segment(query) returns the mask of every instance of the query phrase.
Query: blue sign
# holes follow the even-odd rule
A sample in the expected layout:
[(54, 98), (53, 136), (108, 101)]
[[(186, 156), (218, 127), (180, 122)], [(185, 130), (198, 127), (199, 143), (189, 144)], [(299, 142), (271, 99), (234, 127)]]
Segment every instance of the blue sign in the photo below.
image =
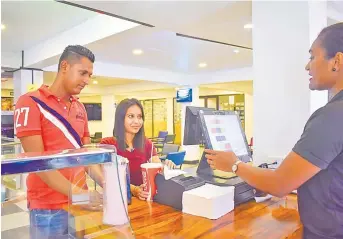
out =
[(192, 102), (192, 89), (190, 88), (183, 88), (185, 89), (181, 89), (177, 90), (177, 94), (176, 101), (179, 102)]

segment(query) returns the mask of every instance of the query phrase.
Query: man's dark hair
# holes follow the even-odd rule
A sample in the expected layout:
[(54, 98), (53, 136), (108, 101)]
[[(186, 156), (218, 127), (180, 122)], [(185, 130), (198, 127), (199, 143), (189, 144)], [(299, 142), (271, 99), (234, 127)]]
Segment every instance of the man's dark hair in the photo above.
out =
[(58, 72), (60, 69), (61, 63), (64, 59), (65, 60), (72, 64), (73, 63), (76, 61), (78, 61), (83, 57), (84, 57), (88, 58), (93, 64), (95, 60), (95, 57), (93, 53), (88, 49), (87, 48), (80, 45), (68, 45), (64, 50), (61, 56), (60, 57), (58, 67)]
[[(121, 101), (118, 105), (116, 109), (115, 116), (115, 121), (114, 126), (113, 135), (116, 139), (118, 144), (118, 148), (121, 150), (125, 150), (127, 147), (125, 140), (125, 128), (124, 123), (127, 112), (128, 109), (132, 106), (136, 105), (141, 109), (143, 122), (144, 122), (145, 118), (143, 107), (141, 103), (136, 99), (132, 98), (133, 99), (125, 99)], [(145, 146), (145, 141), (146, 137), (145, 136), (144, 123), (141, 128), (137, 134), (135, 136), (133, 142), (133, 147), (136, 149), (144, 150)]]
[(325, 49), (326, 53), (326, 57), (329, 59), (333, 58), (336, 54), (340, 52), (343, 53), (343, 22), (335, 24), (334, 24), (323, 29), (320, 33), (318, 37), (318, 39), (320, 42), (321, 46)]

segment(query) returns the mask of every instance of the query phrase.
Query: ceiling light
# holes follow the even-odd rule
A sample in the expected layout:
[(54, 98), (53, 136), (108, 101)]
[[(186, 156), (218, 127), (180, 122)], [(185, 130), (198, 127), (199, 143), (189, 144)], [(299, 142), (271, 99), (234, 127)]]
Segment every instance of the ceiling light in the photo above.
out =
[(239, 53), (239, 50), (238, 49), (234, 49), (234, 53), (237, 53), (235, 54)]
[(135, 55), (139, 55), (143, 54), (143, 51), (140, 49), (135, 49), (131, 52)]
[(244, 27), (244, 29), (249, 29), (253, 28), (253, 24), (249, 23), (250, 24), (245, 24)]
[(98, 84), (98, 81), (94, 80), (93, 83), (94, 84)]
[(207, 67), (207, 63), (199, 63), (199, 65), (197, 65), (201, 68), (203, 68)]
[(4, 24), (1, 24), (1, 30), (4, 30), (6, 27)]

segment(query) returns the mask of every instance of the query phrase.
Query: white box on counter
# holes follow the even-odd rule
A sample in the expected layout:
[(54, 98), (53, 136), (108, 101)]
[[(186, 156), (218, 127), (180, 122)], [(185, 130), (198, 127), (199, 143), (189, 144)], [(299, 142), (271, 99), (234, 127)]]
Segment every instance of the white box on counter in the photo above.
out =
[(208, 184), (203, 185), (203, 186), (184, 192), (182, 202), (183, 210), (182, 208), (183, 213), (187, 213), (192, 215), (204, 217), (210, 219), (217, 219), (226, 214), (230, 212), (234, 209), (234, 186), (221, 187), (219, 186)]

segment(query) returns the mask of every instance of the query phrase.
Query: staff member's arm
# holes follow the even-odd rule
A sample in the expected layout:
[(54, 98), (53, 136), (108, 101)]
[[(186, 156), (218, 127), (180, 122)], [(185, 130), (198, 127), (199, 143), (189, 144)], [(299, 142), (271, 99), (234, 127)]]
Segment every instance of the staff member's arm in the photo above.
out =
[[(343, 113), (338, 113), (329, 108), (321, 114), (310, 119), (306, 126), (304, 131), (300, 139), (294, 147), (293, 150), (276, 170), (271, 170), (253, 167), (243, 163), (238, 164), (238, 171), (235, 173), (249, 184), (258, 189), (275, 196), (281, 197), (286, 195), (298, 188), (307, 181), (322, 170), (327, 168), (330, 163), (343, 151), (343, 129), (342, 125), (343, 119)], [(232, 166), (238, 159), (233, 152), (222, 152), (206, 150), (208, 162), (212, 168), (218, 169), (231, 172)]]
[[(14, 119), (16, 130), (17, 136), (20, 140), (23, 148), (25, 152), (44, 152), (44, 147), (43, 140), (41, 134), (41, 114), (37, 106), (30, 97), (25, 95), (20, 97), (16, 105)], [(42, 180), (45, 183), (51, 188), (65, 195), (69, 195), (72, 185), (62, 174), (57, 171), (49, 171), (47, 172), (42, 172), (36, 173)], [(77, 189), (78, 192), (82, 192), (82, 189)]]
[[(250, 165), (242, 163), (239, 164), (236, 174), (250, 185), (269, 194), (279, 197), (283, 197), (299, 187), (309, 179), (319, 172), (320, 168), (312, 164), (298, 154), (291, 152), (276, 170), (272, 170), (254, 167)], [(232, 166), (238, 159), (233, 152), (223, 152), (208, 150), (206, 150), (207, 155), (206, 156), (211, 167), (217, 169), (229, 172), (231, 172)]]

